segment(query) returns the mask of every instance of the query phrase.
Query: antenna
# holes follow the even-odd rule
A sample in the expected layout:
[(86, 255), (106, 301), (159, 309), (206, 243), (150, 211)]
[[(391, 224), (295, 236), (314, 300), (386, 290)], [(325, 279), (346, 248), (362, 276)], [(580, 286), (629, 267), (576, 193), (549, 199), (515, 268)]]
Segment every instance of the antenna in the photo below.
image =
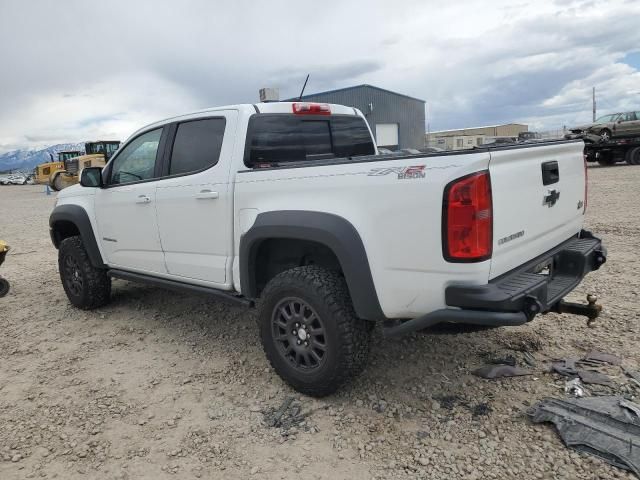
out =
[(299, 100), (302, 100), (303, 94), (307, 84), (310, 74), (307, 74), (305, 81), (299, 96)]
[(597, 121), (596, 120), (596, 90), (595, 85), (592, 90), (592, 110), (593, 122)]

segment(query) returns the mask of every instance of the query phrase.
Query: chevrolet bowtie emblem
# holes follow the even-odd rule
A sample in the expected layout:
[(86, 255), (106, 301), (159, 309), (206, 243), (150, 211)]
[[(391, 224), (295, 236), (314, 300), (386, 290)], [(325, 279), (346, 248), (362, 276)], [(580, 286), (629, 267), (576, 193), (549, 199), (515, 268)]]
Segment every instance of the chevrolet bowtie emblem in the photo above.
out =
[(555, 190), (549, 190), (545, 196), (543, 198), (543, 205), (547, 205), (548, 207), (552, 207), (556, 204), (560, 197), (560, 192), (554, 189)]

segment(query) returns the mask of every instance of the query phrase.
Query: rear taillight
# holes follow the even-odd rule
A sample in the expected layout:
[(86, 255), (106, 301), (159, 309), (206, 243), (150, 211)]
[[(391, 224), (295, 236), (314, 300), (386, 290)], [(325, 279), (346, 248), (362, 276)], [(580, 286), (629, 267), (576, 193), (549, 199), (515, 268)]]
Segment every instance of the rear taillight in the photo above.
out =
[(329, 104), (311, 103), (304, 103), (293, 103), (292, 106), (293, 113), (302, 115), (306, 114), (313, 115), (331, 115), (331, 110)]
[(588, 174), (587, 161), (587, 157), (588, 156), (584, 155), (584, 197), (583, 214), (586, 214), (586, 212), (588, 201)]
[(490, 176), (488, 171), (482, 171), (455, 180), (447, 185), (444, 192), (443, 213), (443, 253), (446, 260), (452, 262), (479, 262), (491, 258), (492, 252), (492, 237), (493, 223), (492, 200)]

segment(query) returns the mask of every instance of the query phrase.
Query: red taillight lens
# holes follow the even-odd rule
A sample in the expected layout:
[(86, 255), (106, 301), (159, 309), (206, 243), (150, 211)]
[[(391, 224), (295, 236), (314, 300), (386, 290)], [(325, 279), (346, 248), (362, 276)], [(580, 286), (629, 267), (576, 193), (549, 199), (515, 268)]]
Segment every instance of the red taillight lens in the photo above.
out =
[(298, 114), (305, 115), (303, 114), (316, 115), (331, 115), (331, 110), (329, 104), (309, 103), (292, 103), (292, 109), (294, 114)]
[(449, 183), (445, 189), (443, 209), (443, 252), (446, 260), (452, 262), (478, 262), (491, 258), (492, 252), (492, 237), (493, 223), (492, 200), (490, 176), (488, 171), (483, 171), (466, 176)]

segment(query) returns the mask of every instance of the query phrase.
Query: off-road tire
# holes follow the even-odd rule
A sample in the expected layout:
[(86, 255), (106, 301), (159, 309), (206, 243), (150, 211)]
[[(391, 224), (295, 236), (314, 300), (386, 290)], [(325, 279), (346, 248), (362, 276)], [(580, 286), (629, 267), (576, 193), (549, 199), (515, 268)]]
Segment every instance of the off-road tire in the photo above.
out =
[[(93, 267), (79, 236), (73, 236), (65, 239), (60, 243), (58, 259), (59, 272), (63, 287), (69, 300), (75, 307), (85, 310), (91, 310), (105, 305), (110, 301), (111, 281), (104, 269)], [(70, 264), (74, 264), (74, 279), (69, 275)], [(81, 286), (76, 283), (72, 286), (74, 280), (80, 280)]]
[(627, 150), (625, 161), (630, 165), (640, 165), (640, 147), (637, 147), (628, 151)]
[(61, 191), (63, 188), (63, 181), (61, 175), (56, 175), (53, 180), (54, 181), (50, 182), (50, 187), (55, 191)]
[(8, 281), (4, 278), (0, 278), (0, 298), (4, 297), (5, 296), (9, 293), (10, 289), (10, 285)]
[[(334, 393), (338, 388), (362, 372), (367, 364), (373, 323), (358, 318), (354, 310), (344, 278), (336, 272), (314, 265), (294, 268), (281, 273), (273, 278), (266, 286), (262, 293), (258, 306), (258, 318), (262, 344), (266, 355), (273, 368), (284, 381), (303, 394), (320, 397)], [(324, 363), (314, 369), (307, 371), (286, 358), (274, 336), (272, 323), (278, 307), (282, 301), (293, 297), (298, 298), (310, 306), (321, 320), (325, 331), (324, 339), (326, 347)]]

